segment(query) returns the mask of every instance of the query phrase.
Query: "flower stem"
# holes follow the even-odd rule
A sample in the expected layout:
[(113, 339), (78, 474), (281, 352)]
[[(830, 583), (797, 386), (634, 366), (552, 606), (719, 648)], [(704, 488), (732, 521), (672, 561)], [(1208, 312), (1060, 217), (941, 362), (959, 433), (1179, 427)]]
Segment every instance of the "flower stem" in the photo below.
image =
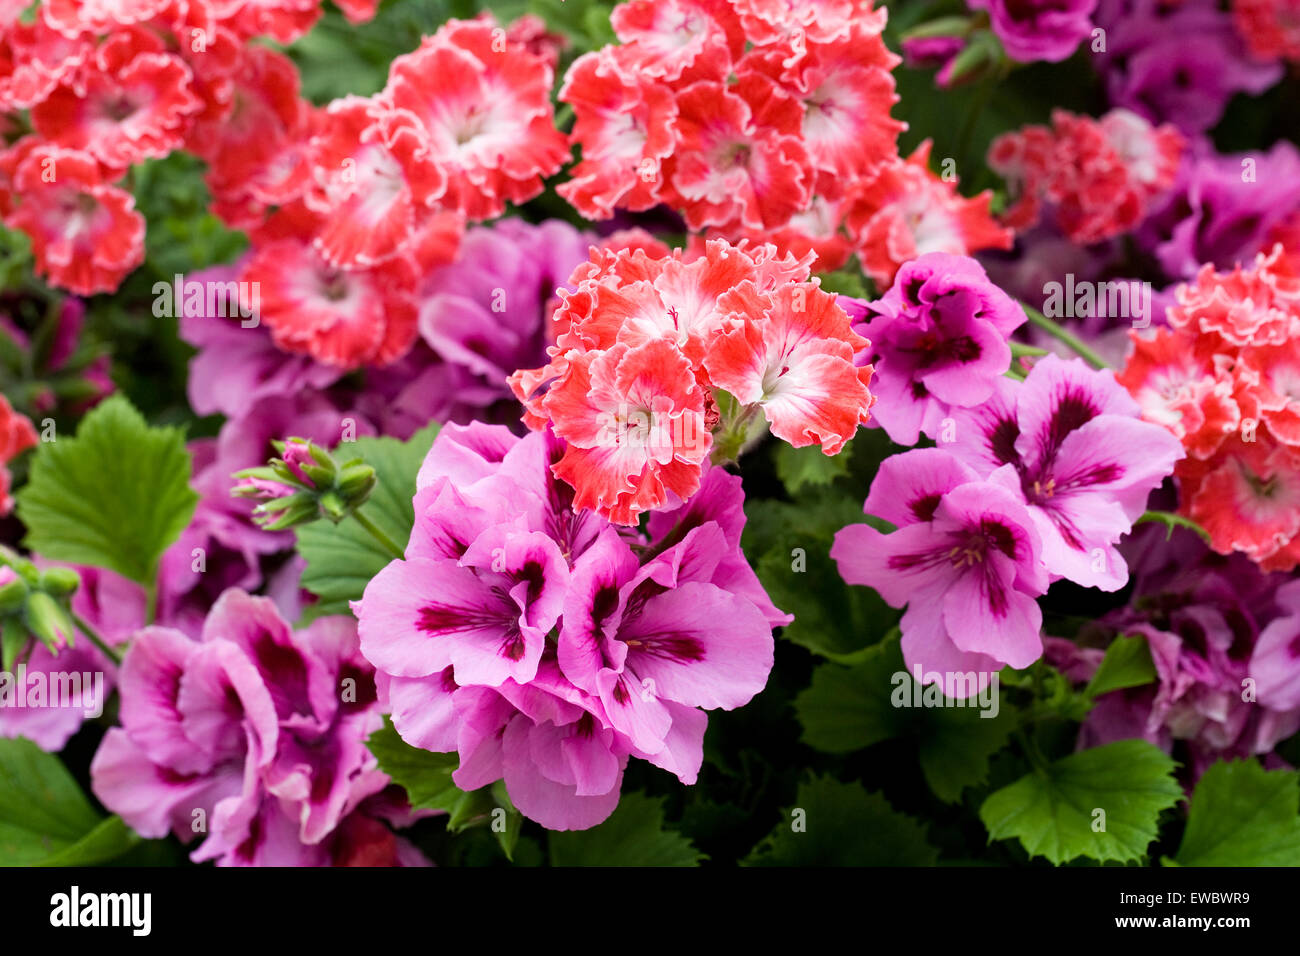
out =
[(1064, 344), (1096, 369), (1109, 369), (1110, 365), (1078, 337), (1030, 306), (1020, 303), (1030, 322)]
[(362, 527), (395, 559), (400, 560), (405, 558), (403, 550), (396, 545), (390, 537), (386, 534), (359, 510), (355, 510), (350, 513)]
[(112, 648), (108, 644), (88, 622), (74, 612), (70, 612), (73, 621), (76, 626), (100, 651), (117, 665), (120, 666), (122, 662), (121, 656)]

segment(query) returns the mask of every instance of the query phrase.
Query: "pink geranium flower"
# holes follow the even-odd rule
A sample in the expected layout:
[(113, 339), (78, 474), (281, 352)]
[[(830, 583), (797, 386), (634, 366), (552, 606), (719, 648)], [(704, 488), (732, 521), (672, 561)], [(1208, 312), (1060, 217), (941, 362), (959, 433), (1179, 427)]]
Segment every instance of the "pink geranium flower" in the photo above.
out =
[[(1042, 654), (1041, 615), (1035, 598), (1047, 590), (1048, 580), (1036, 524), (1014, 489), (1014, 477), (1007, 468), (982, 481), (974, 470), (941, 449), (918, 449), (886, 459), (873, 482), (863, 510), (898, 526), (888, 535), (867, 524), (852, 524), (837, 533), (831, 553), (847, 583), (873, 587), (892, 607), (907, 607), (901, 622), (902, 648), (908, 668), (943, 675), (946, 696), (982, 689), (1003, 665), (1024, 669)], [(978, 675), (974, 686), (958, 679), (966, 672)]]

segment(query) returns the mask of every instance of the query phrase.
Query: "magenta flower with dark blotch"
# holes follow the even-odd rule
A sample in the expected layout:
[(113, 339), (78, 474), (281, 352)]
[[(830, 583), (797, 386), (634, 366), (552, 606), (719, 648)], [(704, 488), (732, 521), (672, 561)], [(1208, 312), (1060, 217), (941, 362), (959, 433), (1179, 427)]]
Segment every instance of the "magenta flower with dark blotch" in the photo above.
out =
[(363, 653), (378, 667), (380, 691), (399, 734), (414, 747), (459, 754), (456, 786), (471, 790), (501, 779), (520, 812), (554, 830), (592, 827), (614, 811), (628, 758), (643, 758), (692, 784), (700, 768), (707, 709), (740, 707), (762, 689), (773, 662), (772, 627), (792, 620), (773, 606), (740, 551), (743, 496), (738, 479), (717, 468), (705, 473), (698, 496), (674, 513), (655, 514), (644, 533), (573, 509), (573, 490), (553, 474), (565, 446), (549, 429), (517, 438), (505, 426), (444, 426), (418, 472), (414, 527), (403, 560), (392, 562), (372, 580), (356, 604)]
[[(955, 697), (977, 692), (1003, 665), (1025, 668), (1041, 655), (1041, 612), (1035, 600), (1048, 586), (1038, 533), (1026, 507), (1006, 484), (1013, 479), (1006, 468), (986, 482), (971, 468), (941, 449), (917, 449), (885, 459), (872, 485), (863, 510), (897, 526), (888, 535), (867, 524), (852, 524), (838, 531), (830, 553), (846, 583), (873, 587), (890, 606), (907, 608), (900, 623), (903, 655), (908, 668), (942, 675), (944, 694)], [(974, 686), (957, 678), (970, 672), (979, 676)]]
[(1098, 0), (967, 0), (968, 8), (988, 11), (992, 29), (1011, 58), (1020, 62), (1046, 61), (1057, 62), (1067, 59), (1094, 28), (1090, 18)]
[(1106, 31), (1106, 50), (1095, 54), (1100, 74), (1104, 76), (1111, 105), (1132, 110), (1153, 123), (1170, 122), (1186, 133), (1201, 133), (1217, 125), (1232, 97), (1239, 93), (1260, 94), (1279, 81), (1284, 73), (1281, 64), (1260, 62), (1251, 57), (1229, 14), (1214, 0), (1187, 0), (1174, 4), (1153, 0), (1101, 0), (1093, 20)]
[(1281, 139), (1269, 151), (1219, 155), (1207, 141), (1197, 142), (1183, 159), (1173, 186), (1153, 203), (1150, 213), (1136, 233), (1139, 246), (1154, 256), (1171, 280), (1192, 279), (1203, 263), (1213, 263), (1219, 270), (1228, 270), (1263, 251), (1269, 231), (1300, 210), (1300, 151), (1291, 143)]
[(954, 412), (955, 438), (942, 446), (986, 477), (1009, 467), (1018, 496), (1028, 509), (1043, 541), (1043, 558), (1051, 575), (1112, 592), (1127, 581), (1127, 566), (1115, 545), (1145, 510), (1150, 492), (1172, 473), (1175, 462), (1185, 456), (1181, 445), (1165, 428), (1141, 420), (1139, 408), (1110, 372), (1090, 369), (1079, 359), (1067, 361), (1050, 354), (1037, 362), (1024, 383), (1001, 380), (992, 399), (979, 408)]
[(191, 859), (217, 861), (219, 865), (311, 865), (329, 861), (327, 850), (341, 822), (389, 784), (364, 742), (382, 724), (372, 669), (359, 652), (354, 621), (342, 617), (320, 618), (304, 631), (293, 632), (269, 600), (230, 589), (213, 605), (198, 642), (171, 628), (151, 626), (137, 633), (120, 673), (121, 724), (107, 733), (90, 768), (97, 797), (141, 834), (155, 839), (171, 832), (186, 843), (206, 833)]
[[(1097, 636), (1139, 635), (1147, 639), (1157, 675), (1156, 682), (1100, 696), (1080, 731), (1079, 747), (1098, 746), (1118, 739), (1143, 738), (1172, 752), (1189, 767), (1192, 781), (1217, 760), (1260, 756), (1270, 763), (1275, 745), (1300, 729), (1300, 659), (1288, 650), (1300, 628), (1300, 590), (1282, 574), (1265, 574), (1240, 554), (1226, 558), (1208, 553), (1190, 532), (1179, 532), (1168, 542), (1162, 529), (1156, 528), (1125, 547), (1134, 566), (1152, 569), (1137, 579), (1131, 601), (1084, 630), (1081, 639), (1093, 645)], [(1083, 647), (1068, 640), (1048, 639), (1046, 657), (1076, 683), (1085, 683), (1094, 674), (1104, 647)]]
[(841, 297), (840, 301), (854, 321), (853, 330), (870, 341), (872, 345), (857, 356), (858, 365), (874, 365), (873, 391), (879, 400), (873, 408), (873, 418), (898, 444), (915, 445), (921, 433), (937, 438), (942, 421), (954, 408), (977, 406), (992, 396), (995, 384), (1010, 366), (1011, 354), (1008, 338), (1027, 319), (1023, 310), (989, 279), (981, 266), (971, 258), (931, 252), (903, 265), (889, 291), (879, 300), (867, 303)]

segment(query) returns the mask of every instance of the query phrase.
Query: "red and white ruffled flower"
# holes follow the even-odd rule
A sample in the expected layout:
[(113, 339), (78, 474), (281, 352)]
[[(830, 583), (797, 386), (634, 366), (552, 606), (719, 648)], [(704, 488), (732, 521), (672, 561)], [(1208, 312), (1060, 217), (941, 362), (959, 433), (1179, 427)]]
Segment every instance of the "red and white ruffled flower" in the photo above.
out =
[(162, 158), (183, 144), (188, 118), (199, 110), (202, 102), (190, 91), (191, 72), (183, 60), (168, 53), (139, 52), (112, 68), (113, 58), (130, 53), (111, 40), (97, 51), (95, 66), (83, 70), (77, 88), (63, 84), (30, 110), (33, 126), (43, 137), (62, 146), (87, 152), (109, 169), (122, 169), (146, 158)]
[(307, 205), (323, 218), (315, 246), (325, 259), (339, 266), (366, 267), (394, 258), (408, 242), (433, 201), (446, 191), (446, 175), (440, 167), (413, 161), (419, 145), (407, 137), (395, 144), (383, 140), (378, 124), (372, 121), (373, 100), (350, 96), (334, 101), (326, 110), (310, 148), (311, 180), (304, 195)]
[(1068, 238), (1078, 243), (1093, 243), (1128, 232), (1145, 218), (1150, 200), (1172, 185), (1186, 141), (1169, 123), (1157, 128), (1130, 110), (1114, 109), (1098, 120), (1060, 110), (1053, 111), (1051, 128), (1032, 126), (997, 137), (989, 148), (988, 164), (1005, 179), (1016, 198), (1003, 220), (1018, 231), (1032, 226), (1040, 217), (1045, 204), (1053, 207), (1056, 223)]
[(441, 180), (441, 188), (429, 191), (429, 197), (473, 220), (491, 219), (504, 212), (506, 201), (521, 203), (542, 192), (542, 179), (558, 171), (570, 154), (563, 134), (555, 129), (550, 93), (554, 74), (546, 60), (509, 39), (506, 31), (486, 21), (450, 21), (416, 50), (393, 61), (387, 86), (377, 101), (376, 115), (384, 142), (400, 157), (409, 179), (432, 184)]
[(1013, 238), (1011, 230), (999, 226), (990, 214), (991, 193), (985, 192), (968, 199), (957, 192), (957, 179), (943, 180), (929, 169), (930, 141), (924, 141), (906, 161), (900, 159), (881, 168), (875, 175), (859, 184), (845, 201), (845, 221), (854, 239), (863, 268), (876, 283), (888, 287), (901, 264), (933, 251), (964, 257), (984, 248), (1010, 248)]
[(114, 291), (125, 276), (143, 261), (145, 220), (135, 209), (132, 195), (107, 181), (98, 163), (88, 154), (49, 144), (37, 144), (29, 137), (0, 157), (0, 172), (11, 179), (14, 195), (19, 201), (6, 218), (6, 225), (21, 230), (30, 237), (37, 270), (53, 284), (80, 295)]
[(259, 243), (242, 268), (241, 279), (245, 289), (256, 290), (258, 316), (268, 327), (276, 344), (287, 351), (305, 353), (325, 364), (350, 369), (366, 365), (384, 366), (402, 357), (412, 347), (417, 331), (417, 312), (414, 296), (417, 273), (412, 261), (400, 257), (368, 269), (346, 270), (325, 260), (309, 241), (311, 220), (300, 207), (292, 207), (275, 217), (285, 221), (283, 236), (274, 237), (275, 219), (259, 235)]
[[(655, 248), (592, 249), (590, 259), (575, 270), (554, 316), (559, 332), (544, 368), (516, 371), (509, 383), (525, 409), (524, 421), (533, 429), (552, 427), (571, 449), (554, 473), (575, 488), (575, 506), (592, 508), (616, 523), (634, 524), (642, 511), (674, 506), (694, 493), (713, 442), (712, 427), (745, 428), (754, 414), (764, 414), (776, 435), (797, 446), (819, 443), (827, 454), (836, 454), (867, 418), (873, 399), (867, 388), (872, 369), (854, 367), (854, 354), (868, 343), (849, 329), (849, 319), (834, 297), (809, 280), (811, 253), (801, 259), (779, 254), (776, 247), (712, 239), (686, 253)], [(738, 420), (721, 423), (714, 389), (725, 389), (739, 404)]]
[(582, 158), (569, 172), (569, 178), (556, 190), (588, 219), (610, 219), (617, 207), (641, 212), (661, 202), (663, 164), (675, 148), (677, 103), (669, 87), (650, 81), (627, 67), (620, 52), (626, 48), (613, 47), (580, 56), (568, 70), (558, 98), (573, 107), (575, 119), (571, 140), (582, 145)]

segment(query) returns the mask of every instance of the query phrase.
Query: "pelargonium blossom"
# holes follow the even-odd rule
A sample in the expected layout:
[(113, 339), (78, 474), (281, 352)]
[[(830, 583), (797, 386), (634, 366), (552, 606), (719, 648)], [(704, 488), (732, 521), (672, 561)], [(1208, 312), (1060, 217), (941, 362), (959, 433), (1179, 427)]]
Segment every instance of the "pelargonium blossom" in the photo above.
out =
[(198, 641), (172, 629), (154, 626), (137, 632), (120, 672), (121, 726), (109, 729), (91, 765), (92, 786), (99, 799), (142, 835), (155, 838), (172, 833), (187, 843), (204, 834), (191, 859), (216, 860), (219, 865), (328, 865), (340, 827), (389, 785), (364, 740), (382, 725), (371, 668), (359, 653), (354, 622), (342, 617), (320, 618), (304, 631), (292, 631), (269, 600), (232, 589), (215, 602)]
[(1019, 231), (1038, 222), (1045, 205), (1051, 207), (1055, 221), (1070, 240), (1081, 243), (1097, 242), (1131, 230), (1145, 218), (1152, 200), (1173, 183), (1184, 146), (1183, 136), (1171, 125), (1155, 127), (1142, 117), (1125, 109), (1113, 109), (1098, 120), (1055, 109), (1051, 128), (1033, 125), (997, 137), (990, 146), (987, 162), (994, 171), (1006, 177), (1015, 200), (1003, 219)]
[(1300, 328), (1300, 278), (1285, 271), (1282, 247), (1258, 256), (1252, 265), (1218, 273), (1208, 262), (1193, 282), (1180, 286), (1168, 315), (1170, 328), (1149, 339), (1134, 337), (1134, 349), (1119, 379), (1141, 403), (1144, 416), (1168, 429), (1188, 451), (1174, 474), (1180, 486), (1180, 511), (1202, 524), (1219, 553), (1241, 550), (1267, 570), (1291, 570), (1300, 558), (1300, 404), (1295, 383), (1300, 380), (1300, 357), (1293, 342)]
[(897, 98), (891, 71), (900, 59), (882, 43), (885, 10), (872, 10), (869, 0), (839, 0), (804, 6), (729, 0), (633, 0), (615, 7), (611, 20), (620, 43), (581, 56), (569, 67), (559, 97), (576, 112), (571, 139), (583, 156), (559, 191), (586, 217), (605, 219), (619, 209), (642, 210), (663, 203), (680, 211), (693, 231), (708, 230), (731, 241), (781, 231), (822, 203), (835, 203), (856, 183), (897, 158), (896, 138), (906, 125), (888, 115)]
[(724, 389), (744, 408), (743, 422), (762, 412), (775, 435), (797, 447), (818, 443), (827, 454), (835, 454), (869, 416), (871, 367), (855, 368), (853, 356), (869, 344), (850, 329), (848, 316), (834, 298), (809, 279), (809, 258), (778, 257), (774, 246), (710, 240), (698, 254), (597, 250), (575, 272), (554, 317), (566, 326), (550, 349), (551, 362), (543, 368), (517, 371), (509, 380), (532, 428), (549, 424), (568, 446), (556, 472), (576, 488), (576, 507), (593, 509), (616, 522), (633, 525), (641, 512), (675, 506), (695, 493), (719, 417), (715, 390)]
[(1011, 230), (1000, 226), (989, 211), (993, 195), (988, 190), (970, 199), (957, 192), (957, 178), (947, 175), (937, 176), (928, 168), (932, 143), (927, 139), (906, 160), (896, 159), (854, 184), (844, 202), (844, 219), (864, 271), (881, 286), (888, 286), (903, 263), (933, 251), (962, 257), (989, 248), (1009, 249), (1014, 238)]
[(115, 290), (125, 276), (144, 260), (144, 222), (130, 193), (115, 184), (91, 155), (27, 137), (0, 154), (0, 177), (8, 176), (18, 203), (4, 218), (7, 225), (22, 230), (31, 240), (37, 271), (57, 286), (82, 295)]
[(1023, 309), (989, 280), (982, 267), (972, 259), (932, 252), (903, 265), (886, 295), (870, 303), (841, 298), (841, 303), (857, 321), (853, 329), (873, 344), (857, 357), (875, 369), (875, 420), (897, 444), (915, 445), (921, 433), (938, 439), (940, 426), (954, 407), (975, 407), (988, 399), (1011, 363), (1010, 334), (1027, 320)]
[[(916, 449), (885, 459), (872, 483), (863, 511), (896, 525), (888, 535), (867, 524), (852, 524), (837, 532), (831, 554), (846, 582), (874, 588), (891, 606), (908, 608), (901, 619), (902, 649), (908, 669), (943, 675), (943, 693), (953, 697), (977, 693), (1003, 665), (1024, 669), (1041, 655), (1041, 613), (1035, 598), (1046, 591), (1049, 582), (1036, 523), (1016, 489), (1014, 471), (1006, 466), (983, 481), (976, 471), (944, 449)], [(978, 677), (972, 684), (961, 676), (972, 672)]]
[(1170, 751), (1188, 766), (1192, 781), (1217, 760), (1262, 757), (1268, 765), (1279, 763), (1274, 747), (1300, 729), (1300, 658), (1289, 648), (1296, 632), (1297, 589), (1281, 574), (1263, 574), (1241, 554), (1225, 559), (1210, 553), (1189, 531), (1179, 531), (1166, 543), (1166, 531), (1153, 526), (1148, 536), (1135, 535), (1128, 550), (1136, 568), (1163, 554), (1170, 567), (1135, 575), (1135, 600), (1084, 628), (1076, 642), (1053, 638), (1046, 641), (1046, 657), (1075, 681), (1088, 681), (1101, 660), (1103, 641), (1122, 635), (1145, 637), (1155, 669), (1155, 682), (1100, 695), (1078, 734), (1080, 747), (1089, 747), (1127, 738), (1143, 738)]
[(941, 446), (983, 476), (1006, 475), (1016, 497), (1026, 508), (1042, 541), (1042, 559), (1051, 575), (1110, 592), (1124, 586), (1128, 570), (1115, 545), (1146, 509), (1148, 495), (1168, 477), (1185, 454), (1181, 444), (1163, 429), (1141, 419), (1138, 405), (1116, 381), (1112, 372), (1091, 370), (1079, 358), (1067, 361), (1050, 354), (1037, 362), (1023, 383), (1000, 379), (991, 398), (980, 407), (955, 410), (952, 439)]
[(1173, 4), (1160, 0), (1100, 0), (1094, 20), (1105, 33), (1105, 50), (1093, 51), (1112, 105), (1132, 110), (1154, 123), (1170, 122), (1185, 133), (1203, 133), (1217, 124), (1235, 93), (1259, 94), (1273, 85), (1283, 76), (1280, 64), (1259, 62), (1250, 56), (1246, 44), (1234, 28), (1230, 14), (1220, 9), (1216, 0), (1183, 0)]
[(574, 492), (552, 473), (565, 448), (550, 430), (519, 439), (503, 426), (444, 426), (420, 469), (414, 503), (416, 523), (402, 560), (393, 561), (370, 582), (356, 604), (362, 651), (377, 668), (379, 689), (400, 736), (423, 750), (459, 752), (456, 786), (469, 791), (503, 779), (511, 802), (525, 815), (552, 829), (585, 829), (605, 819), (616, 807), (628, 758), (639, 756), (693, 784), (701, 764), (706, 709), (740, 707), (762, 688), (772, 664), (772, 627), (791, 621), (771, 604), (739, 548), (744, 518), (739, 480), (716, 467), (706, 474), (699, 494), (679, 512), (654, 515), (649, 537), (574, 508)]
[(1057, 62), (1068, 58), (1092, 30), (1091, 16), (1098, 0), (966, 0), (971, 9), (988, 11), (992, 29), (1012, 59), (1022, 62), (1044, 61)]

